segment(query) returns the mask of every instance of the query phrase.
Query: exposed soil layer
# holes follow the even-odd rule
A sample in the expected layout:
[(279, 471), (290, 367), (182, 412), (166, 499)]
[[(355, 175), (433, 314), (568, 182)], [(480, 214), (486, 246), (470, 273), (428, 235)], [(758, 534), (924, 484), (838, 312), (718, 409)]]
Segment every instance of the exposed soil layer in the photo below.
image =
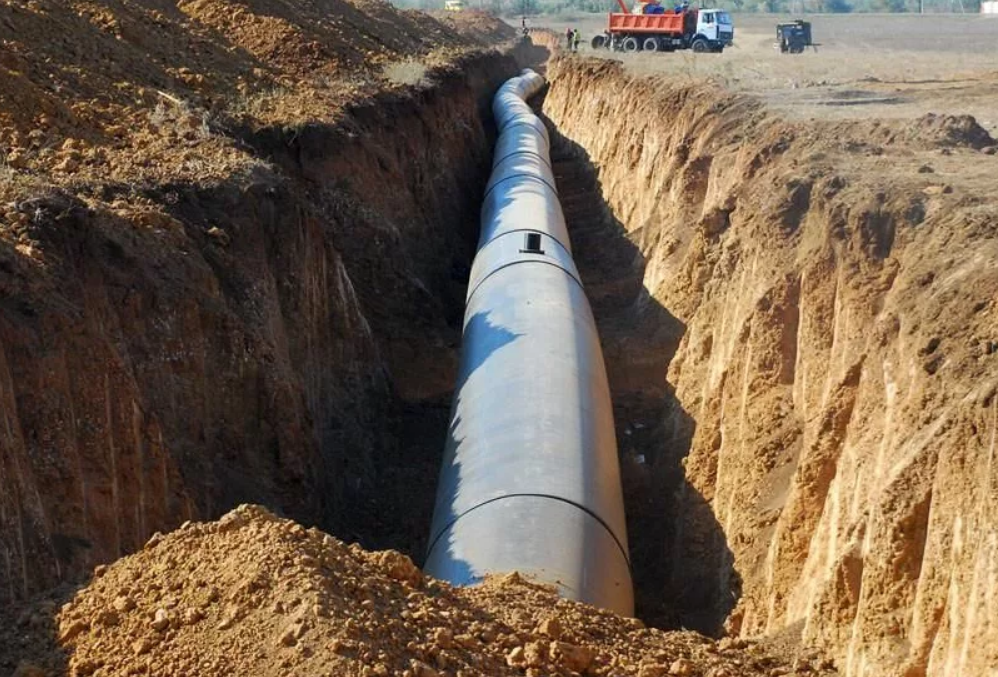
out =
[(750, 642), (729, 640), (718, 644), (692, 632), (668, 633), (645, 628), (641, 622), (561, 599), (551, 590), (523, 581), (516, 574), (495, 578), (476, 588), (456, 589), (423, 576), (408, 558), (394, 551), (368, 553), (319, 532), (275, 517), (258, 507), (243, 506), (211, 524), (188, 524), (166, 537), (155, 536), (140, 552), (98, 570), (93, 581), (58, 613), (58, 639), (69, 651), (68, 667), (73, 675), (402, 675), (424, 677), (436, 675), (640, 675), (644, 677), (822, 674), (822, 660), (800, 660), (793, 668)]
[[(984, 151), (996, 143), (970, 117), (930, 116), (909, 122), (791, 123), (774, 116), (756, 101), (707, 87), (632, 76), (611, 62), (561, 57), (550, 64), (544, 111), (564, 138), (563, 147), (593, 165), (609, 218), (633, 245), (599, 244), (581, 259), (599, 257), (621, 280), (601, 322), (617, 415), (635, 544), (635, 572), (646, 617), (709, 631), (749, 636), (773, 633), (827, 650), (847, 674), (987, 674), (998, 662), (998, 606), (991, 591), (998, 589), (998, 475), (994, 468), (998, 375), (998, 205), (989, 195), (998, 160)], [(661, 537), (643, 542), (649, 527)]]
[[(496, 86), (516, 70), (513, 60), (418, 13), (401, 13), (382, 2), (244, 2), (63, 2), (0, 3), (0, 136), (0, 345), (0, 598), (6, 603), (79, 576), (140, 546), (153, 533), (254, 500), (367, 545), (419, 552), (428, 521), (459, 336), (465, 276), (473, 251), (479, 196), (489, 168), (488, 102)], [(418, 85), (400, 86), (381, 77), (382, 67), (398, 58), (419, 60), (428, 69)], [(255, 92), (271, 103), (251, 103)]]

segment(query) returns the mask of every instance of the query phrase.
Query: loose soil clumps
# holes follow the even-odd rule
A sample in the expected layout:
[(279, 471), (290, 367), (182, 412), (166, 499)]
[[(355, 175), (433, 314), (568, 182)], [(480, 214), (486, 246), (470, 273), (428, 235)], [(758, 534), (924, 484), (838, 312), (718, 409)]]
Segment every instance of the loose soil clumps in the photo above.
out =
[[(278, 518), (261, 507), (244, 505), (211, 523), (188, 523), (167, 536), (155, 535), (140, 552), (95, 571), (95, 578), (59, 614), (60, 641), (70, 650), (69, 667), (73, 674), (240, 675), (405, 675), (413, 677), (440, 675), (712, 675), (796, 674), (750, 642), (727, 640), (719, 644), (691, 632), (666, 633), (645, 628), (641, 622), (558, 598), (553, 591), (512, 574), (496, 577), (475, 588), (458, 589), (424, 576), (407, 557), (394, 551), (366, 552), (318, 531)], [(821, 666), (800, 663), (801, 674), (822, 673)]]

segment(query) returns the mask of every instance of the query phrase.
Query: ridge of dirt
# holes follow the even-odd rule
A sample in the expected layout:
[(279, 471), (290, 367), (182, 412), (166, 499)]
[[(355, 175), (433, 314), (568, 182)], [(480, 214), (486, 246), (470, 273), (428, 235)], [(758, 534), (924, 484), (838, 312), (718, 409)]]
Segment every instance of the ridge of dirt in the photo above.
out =
[(471, 9), (467, 9), (459, 12), (453, 12), (438, 10), (426, 12), (432, 17), (462, 35), (476, 40), (484, 44), (496, 44), (517, 39), (519, 35), (515, 28), (501, 19), (487, 12)]
[(461, 54), (490, 47), (498, 20), (479, 17), (463, 32), (463, 25), (448, 26), (421, 12), (399, 10), (381, 0), (147, 0), (30, 0), (1, 0), (0, 5), (0, 205), (46, 185), (64, 186), (75, 192), (92, 183), (126, 185), (183, 181), (206, 183), (255, 171), (260, 163), (240, 142), (241, 130), (268, 126), (291, 127), (333, 120), (350, 104), (403, 83), (392, 83), (385, 70), (392, 64), (415, 60), (431, 71), (454, 62)]
[(168, 535), (154, 535), (142, 550), (96, 571), (93, 580), (58, 613), (58, 639), (68, 656), (68, 671), (74, 675), (154, 674), (159, 675), (403, 675), (414, 677), (441, 675), (637, 675), (644, 677), (675, 675), (721, 677), (802, 674), (831, 674), (820, 660), (801, 659), (793, 669), (751, 642), (730, 639), (718, 643), (691, 632), (664, 632), (645, 628), (641, 622), (559, 598), (552, 590), (508, 573), (471, 588), (454, 588), (424, 576), (407, 557), (394, 551), (366, 552), (322, 533), (276, 517), (259, 506), (240, 506), (213, 523), (187, 523)]

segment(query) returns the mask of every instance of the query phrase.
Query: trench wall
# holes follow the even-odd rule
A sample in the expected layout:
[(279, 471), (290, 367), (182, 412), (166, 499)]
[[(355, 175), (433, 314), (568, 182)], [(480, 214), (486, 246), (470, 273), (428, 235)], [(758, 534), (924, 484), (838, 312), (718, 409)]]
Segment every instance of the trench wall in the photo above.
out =
[[(103, 197), (128, 201), (111, 212), (54, 189), (18, 206), (30, 216), (35, 258), (0, 245), (0, 600), (20, 599), (135, 550), (153, 534), (189, 519), (212, 518), (242, 502), (265, 503), (280, 512), (355, 539), (361, 517), (381, 523), (399, 506), (377, 505), (378, 468), (407, 463), (414, 440), (400, 440), (391, 427), (393, 414), (404, 404), (446, 396), (452, 387), (466, 273), (473, 251), (480, 192), (489, 172), (488, 102), (496, 86), (517, 71), (512, 59), (494, 52), (478, 54), (431, 74), (433, 85), (398, 91), (355, 105), (335, 123), (256, 131), (239, 140), (261, 158), (256, 172), (215, 185), (164, 185), (118, 198), (108, 186)], [(427, 492), (425, 520), (428, 524), (433, 492)]]
[(647, 501), (659, 508), (644, 522), (664, 521), (662, 591), (683, 624), (713, 633), (725, 627), (736, 635), (789, 634), (829, 652), (845, 675), (984, 675), (998, 663), (998, 475), (995, 458), (998, 370), (997, 338), (998, 234), (993, 209), (969, 189), (914, 170), (920, 157), (966, 154), (967, 162), (981, 162), (976, 147), (988, 141), (971, 119), (930, 116), (914, 122), (833, 124), (784, 122), (753, 100), (668, 78), (633, 78), (615, 63), (564, 57), (549, 62), (545, 113), (576, 154), (592, 163), (610, 214), (644, 257), (644, 289), (631, 302), (637, 316), (664, 312), (681, 324), (661, 348), (666, 367), (639, 340), (607, 349), (615, 396), (655, 392), (666, 401), (647, 450)]

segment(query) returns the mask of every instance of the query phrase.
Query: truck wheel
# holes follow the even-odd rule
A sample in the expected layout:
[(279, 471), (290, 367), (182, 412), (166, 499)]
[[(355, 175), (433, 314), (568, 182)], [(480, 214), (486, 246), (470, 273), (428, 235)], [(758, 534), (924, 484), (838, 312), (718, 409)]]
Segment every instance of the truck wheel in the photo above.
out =
[(606, 40), (604, 35), (597, 35), (592, 38), (591, 43), (592, 49), (597, 50), (602, 48), (607, 45), (605, 45)]
[(634, 52), (638, 50), (639, 46), (638, 40), (632, 36), (624, 39), (622, 45), (623, 51), (628, 52)]
[(651, 52), (655, 52), (659, 50), (659, 42), (657, 38), (650, 37), (645, 39), (642, 46), (643, 51)]
[(706, 40), (702, 38), (697, 38), (692, 42), (691, 47), (692, 51), (698, 53), (704, 53), (709, 51), (709, 46)]

